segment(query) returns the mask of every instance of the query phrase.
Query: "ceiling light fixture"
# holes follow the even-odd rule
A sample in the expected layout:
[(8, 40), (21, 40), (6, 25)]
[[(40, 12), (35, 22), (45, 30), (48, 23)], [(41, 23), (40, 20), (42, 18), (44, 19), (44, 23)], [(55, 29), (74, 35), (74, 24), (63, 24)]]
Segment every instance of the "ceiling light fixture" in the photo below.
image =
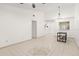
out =
[(60, 12), (61, 7), (59, 6), (58, 6), (58, 18), (60, 18), (61, 14), (61, 10)]
[(35, 8), (36, 7), (34, 3), (32, 3), (32, 7)]
[[(32, 7), (35, 8), (36, 8), (36, 4), (34, 3), (32, 3)], [(47, 4), (45, 3), (39, 3), (42, 4)]]

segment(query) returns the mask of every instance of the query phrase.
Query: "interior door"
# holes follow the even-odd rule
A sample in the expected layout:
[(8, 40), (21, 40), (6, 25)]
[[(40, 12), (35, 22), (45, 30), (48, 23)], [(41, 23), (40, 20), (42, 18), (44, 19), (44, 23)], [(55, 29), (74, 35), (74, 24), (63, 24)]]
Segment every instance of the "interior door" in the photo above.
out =
[(37, 21), (32, 21), (32, 36), (33, 40), (35, 38), (37, 38)]

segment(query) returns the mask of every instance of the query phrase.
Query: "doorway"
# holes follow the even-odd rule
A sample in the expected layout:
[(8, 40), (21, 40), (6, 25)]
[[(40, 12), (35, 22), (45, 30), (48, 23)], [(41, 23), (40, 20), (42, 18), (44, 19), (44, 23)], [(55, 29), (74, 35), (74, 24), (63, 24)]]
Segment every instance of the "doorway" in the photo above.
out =
[(37, 21), (32, 21), (32, 39), (38, 38), (37, 37)]

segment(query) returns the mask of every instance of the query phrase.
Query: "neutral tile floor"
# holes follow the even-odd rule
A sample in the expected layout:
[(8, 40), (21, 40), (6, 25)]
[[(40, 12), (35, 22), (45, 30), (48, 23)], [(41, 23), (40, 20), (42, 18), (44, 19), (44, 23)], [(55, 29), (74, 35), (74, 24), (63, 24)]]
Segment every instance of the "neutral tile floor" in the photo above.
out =
[(52, 36), (54, 35), (48, 34), (50, 35), (47, 35), (43, 37), (37, 38), (39, 39), (34, 39), (27, 41), (25, 41), (21, 43), (12, 45), (4, 48), (0, 48), (0, 55), (3, 56), (79, 56), (79, 49), (77, 45), (74, 40), (75, 39), (68, 38), (67, 43), (59, 42), (58, 43), (56, 37)]

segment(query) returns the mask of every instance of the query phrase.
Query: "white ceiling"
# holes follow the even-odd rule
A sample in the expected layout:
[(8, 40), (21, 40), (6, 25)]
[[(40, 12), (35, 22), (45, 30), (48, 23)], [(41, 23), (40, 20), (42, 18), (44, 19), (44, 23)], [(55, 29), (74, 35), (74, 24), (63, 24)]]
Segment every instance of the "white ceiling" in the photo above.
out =
[[(56, 17), (58, 13), (58, 6), (60, 5), (61, 10), (61, 14), (64, 16), (73, 16), (74, 15), (74, 11), (75, 7), (74, 9), (75, 5), (74, 3), (48, 3), (44, 4), (40, 3), (35, 3), (36, 7), (37, 8), (32, 8), (32, 3), (26, 3), (22, 4), (16, 3), (10, 3), (2, 4), (4, 3), (0, 4), (1, 5), (7, 5), (20, 8), (25, 9), (34, 10), (38, 10), (44, 12), (47, 18), (48, 17)], [(49, 15), (50, 16), (48, 16), (48, 15)]]
[[(34, 8), (34, 9), (38, 9), (42, 11), (48, 11), (52, 10), (52, 11), (57, 9), (60, 4), (61, 8), (65, 8), (69, 9), (70, 7), (70, 9), (76, 4), (70, 3), (48, 3), (44, 4), (40, 3), (35, 3), (36, 7), (37, 8)], [(26, 3), (22, 4), (16, 3), (1, 3), (0, 5), (8, 5), (18, 7), (26, 9), (33, 9), (32, 7), (32, 3)]]

